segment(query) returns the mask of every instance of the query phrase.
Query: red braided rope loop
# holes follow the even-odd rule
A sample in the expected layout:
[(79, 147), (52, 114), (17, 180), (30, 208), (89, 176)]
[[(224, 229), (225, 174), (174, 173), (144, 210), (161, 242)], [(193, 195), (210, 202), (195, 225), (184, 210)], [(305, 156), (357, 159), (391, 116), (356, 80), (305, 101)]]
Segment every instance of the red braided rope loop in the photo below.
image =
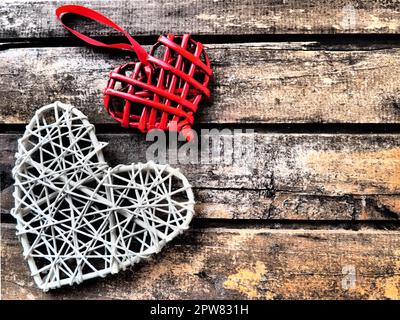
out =
[[(140, 62), (132, 62), (116, 68), (110, 72), (110, 77), (104, 92), (104, 103), (106, 111), (125, 128), (135, 128), (145, 133), (152, 129), (173, 130), (183, 133), (188, 141), (192, 138), (191, 128), (194, 122), (194, 115), (203, 99), (210, 96), (209, 83), (212, 72), (209, 59), (202, 44), (193, 40), (188, 33), (181, 36), (168, 35), (160, 37), (149, 53), (125, 31), (109, 19), (94, 10), (75, 5), (60, 6), (56, 11), (56, 15), (63, 25), (76, 36), (91, 45), (132, 51), (136, 53)], [(125, 35), (130, 43), (106, 44), (84, 35), (62, 23), (62, 16), (65, 12), (80, 15), (111, 27)]]

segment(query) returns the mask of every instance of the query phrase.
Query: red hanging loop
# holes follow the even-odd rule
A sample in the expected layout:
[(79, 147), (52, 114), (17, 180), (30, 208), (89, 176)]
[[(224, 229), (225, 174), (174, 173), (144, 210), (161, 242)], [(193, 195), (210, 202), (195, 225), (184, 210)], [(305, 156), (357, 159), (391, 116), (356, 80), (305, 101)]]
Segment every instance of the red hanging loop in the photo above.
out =
[[(56, 16), (66, 29), (82, 40), (92, 45), (96, 46), (134, 51), (138, 57), (139, 61), (145, 64), (150, 64), (147, 60), (148, 54), (142, 46), (136, 41), (124, 30), (115, 23), (106, 17), (95, 11), (91, 9), (82, 6), (76, 5), (66, 5), (60, 7), (56, 9)], [(115, 29), (120, 32), (126, 36), (130, 43), (131, 44), (122, 43), (108, 44), (98, 41), (79, 32), (65, 25), (62, 20), (62, 15), (66, 13), (71, 13), (79, 15), (88, 18), (105, 25)]]

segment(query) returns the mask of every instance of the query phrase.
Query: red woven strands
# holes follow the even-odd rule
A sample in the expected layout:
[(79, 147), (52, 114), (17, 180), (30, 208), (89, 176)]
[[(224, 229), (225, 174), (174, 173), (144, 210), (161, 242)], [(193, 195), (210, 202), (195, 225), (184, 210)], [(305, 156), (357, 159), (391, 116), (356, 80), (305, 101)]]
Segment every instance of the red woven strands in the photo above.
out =
[(191, 128), (194, 122), (194, 115), (203, 99), (210, 96), (209, 81), (212, 74), (209, 59), (202, 44), (193, 40), (189, 34), (181, 36), (160, 36), (157, 42), (152, 48), (149, 54), (125, 31), (113, 22), (95, 11), (81, 6), (70, 5), (58, 8), (56, 14), (62, 23), (61, 16), (65, 13), (74, 13), (91, 19), (116, 29), (125, 35), (131, 44), (105, 44), (84, 35), (64, 25), (73, 34), (92, 45), (134, 51), (138, 57), (139, 62), (132, 62), (116, 68), (111, 72), (107, 86), (104, 91), (104, 103), (106, 111), (125, 128), (135, 128), (145, 133), (152, 129), (175, 130), (184, 134), (187, 140), (192, 139)]

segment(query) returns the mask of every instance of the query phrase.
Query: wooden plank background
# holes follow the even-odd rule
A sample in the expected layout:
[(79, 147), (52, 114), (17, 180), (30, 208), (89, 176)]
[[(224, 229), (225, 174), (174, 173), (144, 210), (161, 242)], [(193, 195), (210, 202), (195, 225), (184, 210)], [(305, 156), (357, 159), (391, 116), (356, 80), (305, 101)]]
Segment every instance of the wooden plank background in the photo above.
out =
[[(15, 235), (14, 221), (8, 214), (13, 205), (11, 176), (17, 139), (37, 108), (56, 100), (75, 104), (100, 131), (99, 140), (110, 142), (104, 153), (111, 165), (145, 161), (145, 152), (150, 143), (140, 134), (119, 129), (103, 110), (101, 93), (110, 69), (133, 59), (129, 54), (88, 47), (68, 34), (54, 18), (55, 7), (70, 1), (7, 1), (0, 2), (0, 84), (0, 106), (1, 268), (2, 299), (126, 299), (151, 298), (178, 299), (182, 298), (253, 299), (400, 299), (400, 83), (398, 76), (400, 69), (400, 7), (396, 1), (282, 1), (243, 0), (159, 1), (74, 1), (102, 11), (145, 44), (152, 43), (161, 32), (192, 33), (205, 43), (215, 73), (212, 84), (213, 98), (201, 107), (197, 116), (197, 130), (204, 128), (253, 129), (255, 133), (242, 133), (244, 141), (255, 141), (254, 160), (249, 167), (239, 163), (188, 164), (179, 166), (193, 185), (196, 199), (196, 217), (191, 229), (153, 258), (117, 275), (44, 294), (34, 286)], [(116, 32), (72, 17), (71, 23), (86, 33), (115, 41)], [(344, 270), (349, 266), (356, 269), (355, 288), (346, 289), (341, 285), (345, 278)]]
[[(199, 122), (204, 123), (355, 123), (400, 123), (400, 81), (398, 75), (400, 71), (400, 48), (387, 46), (380, 49), (373, 45), (356, 50), (344, 50), (342, 46), (337, 45), (325, 50), (316, 43), (295, 43), (280, 42), (272, 43), (208, 44), (207, 48), (211, 58), (215, 75), (213, 87), (213, 99), (199, 110)], [(10, 107), (0, 113), (0, 123), (27, 123), (35, 109), (51, 100), (60, 99), (76, 105), (88, 116), (90, 121), (98, 123), (116, 123), (103, 110), (101, 93), (107, 82), (108, 73), (116, 66), (126, 63), (131, 57), (127, 55), (112, 55), (110, 52), (79, 47), (71, 47), (67, 50), (63, 47), (23, 48), (4, 50), (0, 54), (4, 66), (0, 71), (0, 77), (7, 79), (8, 85), (0, 87), (0, 94), (3, 98), (3, 103)]]
[[(284, 34), (365, 33), (396, 33), (400, 31), (400, 9), (396, 0), (380, 1), (369, 0), (361, 2), (341, 0), (309, 0), (305, 1), (291, 0), (284, 1), (264, 0), (212, 0), (186, 1), (170, 0), (166, 1), (144, 0), (131, 1), (127, 0), (118, 0), (107, 3), (103, 1), (87, 1), (77, 0), (72, 3), (90, 5), (90, 7), (100, 11), (120, 25), (124, 29), (133, 34), (142, 35), (157, 35), (161, 33), (172, 32), (176, 34), (187, 32), (194, 34), (214, 35), (271, 34)], [(61, 37), (66, 34), (62, 27), (53, 19), (54, 11), (59, 5), (69, 3), (69, 1), (28, 1), (5, 0), (0, 10), (3, 22), (0, 37), (6, 39)], [(88, 23), (81, 27), (88, 34), (105, 36), (117, 34), (104, 27), (95, 27)], [(346, 8), (349, 4), (353, 8), (356, 17), (355, 24), (351, 23), (352, 19), (348, 15)]]

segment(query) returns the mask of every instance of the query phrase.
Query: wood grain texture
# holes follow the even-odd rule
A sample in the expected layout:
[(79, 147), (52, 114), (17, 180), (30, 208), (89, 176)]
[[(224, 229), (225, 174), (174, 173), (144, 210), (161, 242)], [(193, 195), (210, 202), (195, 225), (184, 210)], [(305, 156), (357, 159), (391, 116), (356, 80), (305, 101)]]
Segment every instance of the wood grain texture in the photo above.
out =
[[(342, 230), (324, 231), (213, 228), (192, 230), (187, 232), (169, 245), (158, 255), (124, 272), (102, 279), (88, 281), (78, 286), (56, 290), (45, 294), (35, 287), (21, 253), (21, 248), (14, 234), (14, 226), (10, 224), (2, 224), (1, 258), (2, 270), (1, 278), (3, 299), (214, 299), (400, 299), (400, 233), (396, 231), (346, 231)], [(356, 280), (353, 287), (347, 289), (341, 285), (347, 283), (348, 273), (353, 267), (356, 273)]]
[[(245, 134), (239, 135), (245, 144), (254, 139), (254, 157), (250, 154), (243, 160), (230, 163), (221, 163), (220, 158), (210, 152), (210, 164), (177, 164), (195, 189), (197, 202), (196, 210), (198, 217), (217, 218), (327, 220), (397, 220), (400, 216), (400, 203), (399, 199), (400, 187), (400, 142), (399, 135), (393, 134), (366, 135), (344, 134), (335, 135), (323, 134), (271, 134), (263, 133)], [(142, 135), (134, 134), (100, 134), (98, 139), (110, 142), (103, 152), (111, 165), (124, 164), (146, 160), (146, 149), (152, 142), (145, 142)], [(11, 172), (19, 134), (0, 134), (0, 146), (2, 151), (0, 155), (2, 200), (4, 214), (13, 206)], [(227, 144), (221, 139), (222, 155)]]
[[(284, 192), (276, 192), (273, 196), (267, 190), (240, 190), (206, 189), (193, 188), (196, 201), (195, 208), (195, 218), (219, 219), (252, 220), (293, 221), (294, 225), (298, 221), (398, 221), (400, 217), (400, 195), (373, 195), (359, 196), (355, 195), (333, 196), (326, 196)], [(14, 206), (13, 185), (1, 189), (0, 196), (0, 213), (3, 218), (9, 218), (10, 211)]]
[[(194, 34), (218, 35), (231, 34), (263, 34), (300, 33), (307, 34), (318, 33), (396, 33), (400, 31), (400, 14), (397, 0), (352, 2), (345, 0), (336, 1), (332, 0), (325, 1), (317, 0), (298, 1), (294, 0), (283, 1), (261, 0), (223, 0), (217, 1), (211, 0), (173, 1), (139, 0), (135, 1), (121, 0), (108, 2), (104, 1), (86, 1), (77, 0), (73, 3), (86, 5), (103, 13), (133, 35), (157, 35), (168, 32), (179, 34), (186, 32)], [(68, 34), (56, 20), (54, 12), (59, 5), (69, 3), (69, 1), (25, 1), (7, 0), (1, 2), (0, 11), (0, 38), (33, 38), (62, 37)], [(86, 23), (81, 26), (81, 30), (90, 35), (116, 35), (115, 31), (99, 26), (95, 26)]]
[[(232, 44), (208, 45), (208, 51), (211, 58), (214, 71), (214, 78), (212, 100), (202, 105), (196, 117), (196, 121), (202, 123), (386, 123), (400, 123), (400, 48), (385, 49), (338, 51), (334, 49), (320, 50), (317, 43), (259, 43), (257, 44)], [(72, 103), (83, 111), (93, 123), (117, 123), (103, 110), (102, 93), (108, 78), (108, 74), (113, 68), (130, 60), (129, 56), (119, 55), (114, 52), (73, 47), (69, 48), (27, 48), (11, 49), (0, 52), (0, 82), (8, 84), (0, 87), (0, 123), (27, 123), (37, 108), (50, 102), (56, 100)]]
[[(196, 117), (199, 128), (211, 126), (234, 128), (258, 127), (258, 132), (240, 134), (244, 145), (254, 144), (254, 153), (227, 164), (211, 153), (210, 163), (195, 164), (169, 163), (180, 168), (193, 185), (196, 201), (194, 226), (167, 246), (161, 253), (119, 274), (44, 294), (35, 287), (22, 253), (9, 212), (13, 206), (11, 170), (20, 132), (0, 134), (0, 197), (1, 298), (10, 299), (400, 299), (400, 134), (342, 133), (321, 134), (267, 133), (268, 124), (311, 124), (322, 123), (345, 124), (358, 128), (357, 124), (380, 124), (400, 124), (400, 48), (394, 37), (386, 34), (400, 34), (400, 8), (397, 0), (379, 1), (316, 0), (298, 1), (249, 0), (129, 1), (74, 0), (75, 4), (82, 4), (101, 11), (133, 35), (150, 36), (139, 40), (148, 40), (163, 33), (190, 33), (204, 40), (213, 66), (212, 99), (201, 107)], [(0, 3), (0, 122), (6, 130), (13, 130), (28, 122), (37, 108), (56, 100), (74, 104), (104, 133), (98, 135), (99, 140), (110, 142), (103, 152), (110, 165), (146, 161), (146, 150), (151, 143), (138, 133), (106, 133), (114, 122), (103, 110), (102, 94), (110, 69), (134, 59), (125, 53), (86, 47), (63, 28), (54, 15), (55, 8), (70, 1), (6, 0)], [(107, 37), (110, 42), (119, 34), (108, 28), (69, 16), (69, 22), (88, 35)], [(269, 39), (290, 41), (290, 33), (297, 40), (314, 39), (322, 42), (290, 42), (250, 43)], [(354, 287), (348, 282), (350, 269), (356, 272)], [(341, 34), (357, 34), (349, 37), (343, 43)], [(228, 152), (225, 142), (221, 144), (221, 152)], [(236, 40), (244, 43), (214, 43)], [(372, 41), (372, 34), (377, 35), (378, 42)], [(393, 231), (377, 230), (388, 226)], [(343, 230), (349, 226), (359, 231)], [(317, 36), (302, 37), (303, 33)], [(322, 34), (338, 34), (326, 37)]]

